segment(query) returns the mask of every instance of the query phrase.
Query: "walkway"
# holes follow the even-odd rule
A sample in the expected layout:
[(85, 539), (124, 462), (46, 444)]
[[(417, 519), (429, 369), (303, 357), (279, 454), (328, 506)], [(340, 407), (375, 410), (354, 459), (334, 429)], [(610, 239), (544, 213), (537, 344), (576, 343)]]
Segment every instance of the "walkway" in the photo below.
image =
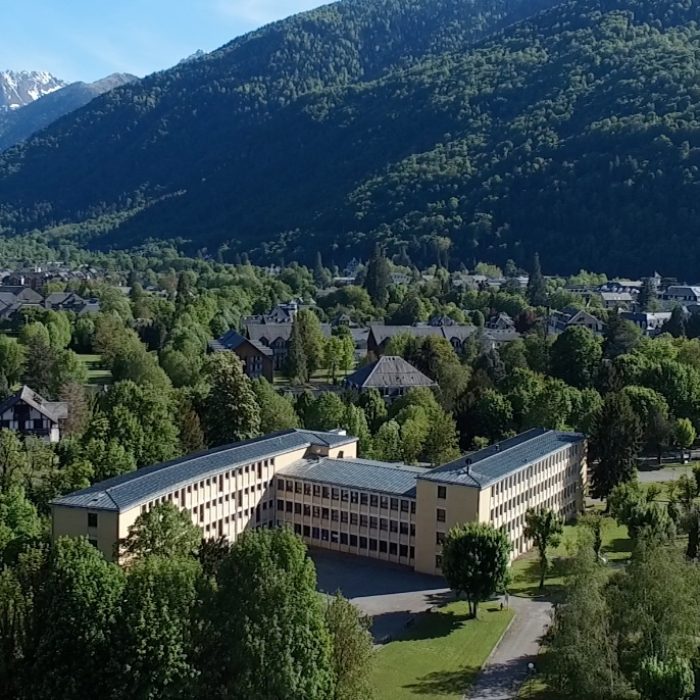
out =
[(551, 603), (545, 600), (510, 596), (510, 606), (516, 612), (514, 620), (509, 629), (486, 663), (475, 683), (465, 697), (465, 700), (512, 700), (517, 697), (517, 693), (527, 676), (527, 666), (530, 661), (534, 661), (538, 653), (539, 641), (550, 623)]

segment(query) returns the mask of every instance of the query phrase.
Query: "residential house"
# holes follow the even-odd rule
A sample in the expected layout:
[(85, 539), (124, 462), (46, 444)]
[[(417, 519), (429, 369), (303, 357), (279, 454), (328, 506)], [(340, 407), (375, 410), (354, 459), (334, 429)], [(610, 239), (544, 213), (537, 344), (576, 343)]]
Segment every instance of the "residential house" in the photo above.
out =
[(680, 285), (670, 285), (661, 295), (662, 300), (680, 303), (688, 302), (691, 303), (700, 303), (700, 286)]
[(354, 389), (360, 392), (375, 389), (389, 402), (401, 397), (412, 388), (435, 386), (435, 382), (401, 357), (384, 355), (377, 360), (359, 369), (345, 379), (344, 383), (347, 388)]
[(598, 293), (599, 296), (603, 303), (604, 308), (608, 309), (621, 308), (628, 308), (632, 305), (636, 298), (636, 295), (626, 291), (616, 292), (611, 292), (603, 291)]
[(515, 327), (515, 322), (506, 312), (501, 312), (490, 318), (486, 323), (486, 328), (496, 330), (513, 330)]
[(0, 428), (5, 428), (13, 430), (25, 435), (33, 435), (51, 443), (59, 442), (62, 421), (66, 420), (68, 413), (68, 404), (64, 402), (57, 402), (47, 401), (24, 384), (17, 392), (0, 403)]
[[(256, 323), (246, 323), (245, 330), (245, 334), (248, 339), (273, 350), (273, 370), (279, 370), (284, 369), (287, 359), (292, 328), (292, 323)], [(331, 325), (326, 323), (321, 325), (322, 334), (326, 337), (330, 337), (331, 333)]]
[(663, 326), (671, 317), (671, 312), (642, 312), (620, 311), (620, 317), (632, 322), (640, 328), (645, 335), (652, 337), (659, 334)]
[(549, 316), (548, 321), (548, 331), (553, 334), (558, 334), (570, 327), (575, 326), (581, 326), (587, 328), (597, 335), (603, 335), (605, 331), (606, 325), (603, 321), (584, 309), (578, 310), (574, 309), (566, 310), (559, 311), (552, 311)]
[(247, 338), (234, 330), (230, 330), (218, 339), (209, 342), (209, 348), (211, 352), (223, 352), (230, 351), (237, 355), (243, 363), (245, 374), (253, 379), (263, 377), (272, 383), (274, 379), (274, 369), (273, 364), (274, 352), (271, 348), (253, 340)]

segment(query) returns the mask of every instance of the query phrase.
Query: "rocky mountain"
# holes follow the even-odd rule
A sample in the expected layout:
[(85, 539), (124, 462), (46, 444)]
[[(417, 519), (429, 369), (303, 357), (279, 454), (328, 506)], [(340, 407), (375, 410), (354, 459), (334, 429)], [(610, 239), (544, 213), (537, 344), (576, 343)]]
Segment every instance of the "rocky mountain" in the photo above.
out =
[(379, 239), (392, 251), (403, 249), (417, 262), (431, 262), (447, 248), (453, 261), (514, 259), (522, 265), (538, 249), (546, 271), (568, 272), (584, 267), (615, 273), (642, 274), (659, 267), (683, 277), (696, 277), (700, 261), (700, 105), (700, 6), (683, 0), (373, 0), (344, 0), (243, 36), (211, 54), (109, 92), (0, 157), (0, 230), (11, 235), (35, 229), (76, 233), (93, 245), (130, 246), (151, 237), (177, 239), (190, 249), (248, 251), (254, 260), (309, 259), (318, 248), (329, 263), (365, 253)]
[(0, 71), (0, 112), (14, 110), (22, 107), (65, 86), (66, 83), (47, 72), (35, 71)]
[(115, 88), (137, 80), (135, 75), (116, 73), (91, 83), (79, 82), (72, 83), (46, 94), (20, 108), (0, 112), (0, 152), (25, 140), (61, 117), (82, 107), (98, 96)]

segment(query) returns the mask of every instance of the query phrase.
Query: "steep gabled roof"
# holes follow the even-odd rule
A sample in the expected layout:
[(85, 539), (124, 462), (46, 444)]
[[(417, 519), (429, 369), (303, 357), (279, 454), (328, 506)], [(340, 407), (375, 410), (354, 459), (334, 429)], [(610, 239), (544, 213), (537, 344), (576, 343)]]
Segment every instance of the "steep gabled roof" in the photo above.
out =
[(425, 387), (434, 386), (435, 382), (399, 356), (383, 356), (376, 361), (361, 368), (346, 378), (346, 383), (350, 386), (362, 389), (375, 388), (379, 390), (386, 389), (407, 389), (417, 387)]
[(47, 401), (37, 393), (24, 384), (17, 392), (0, 403), (0, 414), (21, 401), (30, 406), (51, 420), (57, 422), (61, 419), (67, 417), (67, 404), (64, 402), (51, 402)]

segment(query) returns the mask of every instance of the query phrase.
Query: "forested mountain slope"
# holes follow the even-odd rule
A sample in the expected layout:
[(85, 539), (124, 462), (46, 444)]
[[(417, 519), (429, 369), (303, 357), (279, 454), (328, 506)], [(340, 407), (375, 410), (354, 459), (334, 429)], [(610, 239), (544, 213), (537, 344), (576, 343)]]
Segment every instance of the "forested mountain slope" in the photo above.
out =
[(207, 56), (108, 93), (0, 158), (0, 225), (10, 233), (117, 212), (131, 212), (101, 243), (127, 245), (151, 236), (186, 238), (211, 250), (223, 243), (259, 254), (306, 258), (316, 246), (339, 261), (367, 248), (375, 237), (407, 247), (410, 255), (425, 262), (451, 238), (453, 258), (524, 259), (538, 249), (545, 265), (563, 272), (585, 266), (616, 272), (647, 272), (656, 267), (688, 277), (695, 275), (700, 257), (699, 8), (689, 0), (578, 0), (542, 10), (531, 3), (385, 0), (381, 2), (343, 2), (281, 22), (240, 39)]

